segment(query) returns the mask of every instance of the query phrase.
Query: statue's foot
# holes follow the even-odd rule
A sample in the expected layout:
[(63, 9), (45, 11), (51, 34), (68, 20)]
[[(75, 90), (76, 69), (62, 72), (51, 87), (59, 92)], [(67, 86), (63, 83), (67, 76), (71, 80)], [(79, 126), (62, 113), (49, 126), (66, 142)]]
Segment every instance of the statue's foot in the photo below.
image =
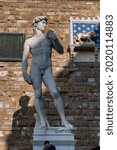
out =
[(47, 119), (43, 120), (41, 123), (40, 121), (40, 126), (39, 124), (38, 128), (49, 128), (50, 126)]
[(73, 130), (73, 125), (71, 124), (66, 120), (65, 120), (62, 122), (65, 127), (70, 130)]
[(42, 129), (46, 128), (46, 125), (45, 124), (41, 124), (37, 127), (40, 129)]
[(48, 121), (46, 117), (45, 117), (40, 120), (39, 116), (35, 113), (34, 116), (36, 120), (35, 128), (49, 128), (50, 126)]

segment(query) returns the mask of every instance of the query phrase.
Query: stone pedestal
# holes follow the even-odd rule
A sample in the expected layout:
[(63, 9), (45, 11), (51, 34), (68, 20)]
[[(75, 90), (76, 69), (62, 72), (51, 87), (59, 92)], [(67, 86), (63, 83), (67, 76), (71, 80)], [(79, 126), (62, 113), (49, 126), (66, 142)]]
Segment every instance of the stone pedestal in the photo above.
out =
[(38, 129), (34, 129), (33, 140), (32, 139), (33, 150), (42, 150), (44, 141), (49, 141), (51, 145), (52, 144), (55, 145), (56, 149), (57, 150), (75, 150), (74, 146), (75, 144), (74, 135), (70, 132), (72, 131), (65, 129), (67, 128), (59, 127), (60, 128), (56, 127), (49, 127), (51, 128), (40, 129), (36, 128)]

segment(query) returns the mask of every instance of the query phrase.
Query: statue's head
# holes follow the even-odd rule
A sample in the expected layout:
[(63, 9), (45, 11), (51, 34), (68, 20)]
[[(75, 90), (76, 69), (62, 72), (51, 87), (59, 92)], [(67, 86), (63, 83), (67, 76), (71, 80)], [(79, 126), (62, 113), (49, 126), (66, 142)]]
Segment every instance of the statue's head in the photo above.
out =
[(46, 16), (38, 16), (34, 18), (33, 21), (32, 25), (35, 32), (36, 28), (40, 30), (44, 30), (48, 22), (48, 20)]

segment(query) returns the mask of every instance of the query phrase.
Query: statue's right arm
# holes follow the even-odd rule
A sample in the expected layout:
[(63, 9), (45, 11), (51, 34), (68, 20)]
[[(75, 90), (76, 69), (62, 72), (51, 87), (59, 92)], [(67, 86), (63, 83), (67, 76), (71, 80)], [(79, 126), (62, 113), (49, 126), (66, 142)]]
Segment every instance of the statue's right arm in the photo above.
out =
[(32, 82), (31, 78), (27, 72), (28, 66), (28, 59), (30, 51), (30, 47), (27, 39), (24, 44), (24, 48), (22, 62), (22, 71), (24, 79), (27, 83), (32, 84)]

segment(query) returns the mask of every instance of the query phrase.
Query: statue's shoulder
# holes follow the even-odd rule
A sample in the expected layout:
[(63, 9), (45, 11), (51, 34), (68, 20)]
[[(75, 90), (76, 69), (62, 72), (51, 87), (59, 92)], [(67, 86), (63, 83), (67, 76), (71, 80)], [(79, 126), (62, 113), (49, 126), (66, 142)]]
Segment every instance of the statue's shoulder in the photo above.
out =
[(33, 42), (33, 37), (26, 39), (24, 43), (25, 46), (29, 46), (31, 49)]
[(32, 42), (33, 38), (34, 37), (32, 37), (27, 39), (26, 38), (25, 43), (27, 43), (27, 44)]

